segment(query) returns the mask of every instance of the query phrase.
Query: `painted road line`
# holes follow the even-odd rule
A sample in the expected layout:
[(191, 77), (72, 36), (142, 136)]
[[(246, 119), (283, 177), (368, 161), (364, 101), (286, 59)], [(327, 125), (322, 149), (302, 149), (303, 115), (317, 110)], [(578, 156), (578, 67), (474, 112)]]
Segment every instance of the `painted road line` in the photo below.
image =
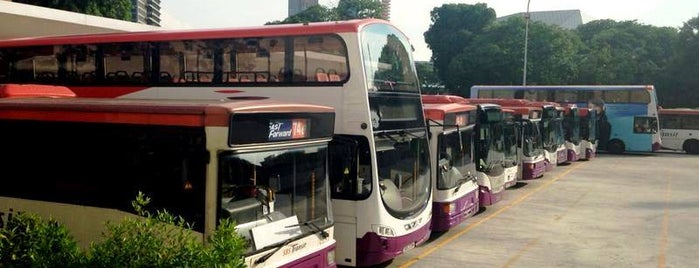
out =
[(399, 265), (400, 268), (405, 268), (412, 265), (431, 254), (435, 251), (443, 247), (452, 241), (462, 236), (478, 226), (506, 211), (525, 200), (535, 193), (550, 186), (551, 184), (564, 177), (568, 174), (589, 162), (576, 162), (574, 167), (570, 168), (557, 176), (536, 188), (522, 195), (517, 199), (501, 208), (495, 212), (475, 222), (470, 224), (462, 230), (451, 235), (438, 243), (430, 245), (420, 254), (417, 256), (412, 258), (404, 263)]
[(669, 205), (671, 189), (670, 182), (669, 169), (666, 173), (666, 180), (665, 201), (663, 214), (663, 218), (660, 237), (660, 250), (658, 260), (658, 268), (666, 268), (666, 253), (668, 241), (669, 216)]

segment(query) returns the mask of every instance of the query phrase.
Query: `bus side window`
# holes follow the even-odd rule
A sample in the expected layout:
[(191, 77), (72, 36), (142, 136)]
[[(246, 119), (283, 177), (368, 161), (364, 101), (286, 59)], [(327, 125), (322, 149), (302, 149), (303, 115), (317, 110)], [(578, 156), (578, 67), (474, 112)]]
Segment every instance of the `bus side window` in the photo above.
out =
[(364, 199), (371, 193), (372, 187), (372, 180), (370, 164), (369, 144), (365, 137), (344, 135), (336, 135), (330, 144), (329, 157), (331, 190), (332, 198), (354, 200)]

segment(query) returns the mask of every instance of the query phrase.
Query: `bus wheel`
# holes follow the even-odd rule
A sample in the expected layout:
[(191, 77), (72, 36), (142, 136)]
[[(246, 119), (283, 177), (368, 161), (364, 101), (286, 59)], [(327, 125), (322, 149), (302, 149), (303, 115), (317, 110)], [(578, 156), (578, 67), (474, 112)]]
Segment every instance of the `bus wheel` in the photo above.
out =
[(615, 154), (620, 154), (624, 152), (625, 150), (625, 146), (623, 142), (619, 140), (610, 140), (607, 145), (607, 149), (610, 153)]
[(683, 145), (683, 149), (689, 154), (699, 154), (699, 140), (694, 139), (690, 139), (690, 140), (685, 141)]

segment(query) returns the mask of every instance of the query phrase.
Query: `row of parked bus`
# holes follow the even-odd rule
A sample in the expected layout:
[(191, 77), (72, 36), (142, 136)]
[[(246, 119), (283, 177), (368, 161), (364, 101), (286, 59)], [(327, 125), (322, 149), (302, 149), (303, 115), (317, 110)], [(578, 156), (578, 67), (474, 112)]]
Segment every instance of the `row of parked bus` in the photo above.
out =
[[(152, 209), (165, 209), (186, 219), (203, 240), (215, 230), (220, 219), (235, 219), (240, 233), (248, 242), (244, 258), (249, 267), (304, 267), (367, 266), (383, 263), (425, 242), (433, 231), (446, 231), (483, 207), (501, 200), (504, 189), (523, 179), (534, 179), (561, 163), (594, 157), (597, 146), (599, 107), (573, 101), (505, 100), (498, 96), (471, 98), (421, 95), (408, 40), (402, 32), (383, 20), (361, 20), (340, 22), (266, 26), (253, 28), (106, 34), (36, 38), (0, 41), (0, 136), (3, 185), (0, 189), (0, 217), (24, 210), (55, 218), (66, 224), (83, 246), (98, 238), (105, 221), (134, 215), (130, 203), (139, 191), (152, 198)], [(610, 138), (606, 147), (634, 151), (641, 140)], [(645, 87), (618, 95), (652, 101), (655, 92)], [(652, 115), (640, 112), (630, 117), (657, 124)], [(275, 79), (230, 80), (248, 73)], [(566, 88), (562, 96), (583, 96), (583, 89)], [(652, 129), (643, 134), (648, 148), (653, 147)], [(198, 78), (173, 80), (171, 76)]]

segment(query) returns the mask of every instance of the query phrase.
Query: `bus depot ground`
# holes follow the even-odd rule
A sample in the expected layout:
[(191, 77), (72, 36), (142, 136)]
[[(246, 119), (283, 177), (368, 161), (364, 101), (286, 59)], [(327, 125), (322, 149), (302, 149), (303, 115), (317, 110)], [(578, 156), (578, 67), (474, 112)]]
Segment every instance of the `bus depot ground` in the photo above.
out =
[(390, 262), (381, 265), (387, 267), (615, 267), (697, 267), (699, 263), (699, 192), (699, 157), (670, 151), (651, 154), (600, 154), (593, 160), (576, 162), (557, 168), (538, 179), (522, 182), (507, 191), (503, 200), (446, 232), (433, 234), (428, 242), (407, 252)]

